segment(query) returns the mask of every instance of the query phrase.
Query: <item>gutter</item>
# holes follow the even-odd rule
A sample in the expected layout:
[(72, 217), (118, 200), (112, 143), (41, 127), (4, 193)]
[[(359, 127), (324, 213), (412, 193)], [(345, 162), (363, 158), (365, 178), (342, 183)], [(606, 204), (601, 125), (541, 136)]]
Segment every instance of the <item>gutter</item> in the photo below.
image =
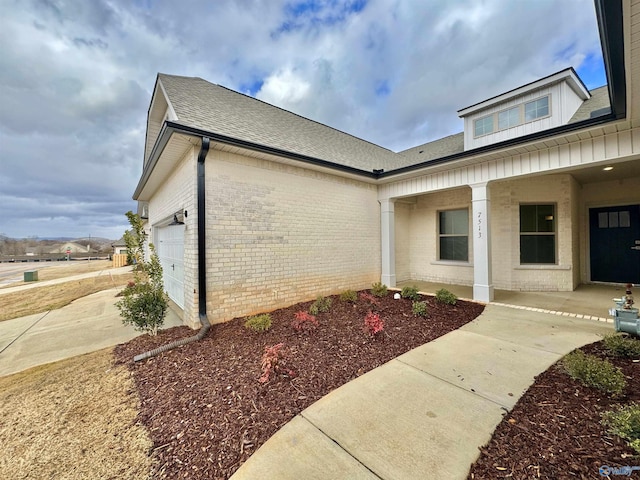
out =
[(198, 155), (197, 166), (197, 212), (198, 222), (197, 226), (198, 246), (198, 313), (201, 326), (199, 331), (196, 335), (178, 340), (157, 348), (135, 356), (133, 360), (137, 362), (147, 359), (181, 346), (201, 340), (206, 336), (211, 326), (207, 316), (206, 305), (206, 233), (205, 196), (205, 167), (204, 163), (210, 146), (210, 140), (208, 136), (203, 136), (200, 151)]

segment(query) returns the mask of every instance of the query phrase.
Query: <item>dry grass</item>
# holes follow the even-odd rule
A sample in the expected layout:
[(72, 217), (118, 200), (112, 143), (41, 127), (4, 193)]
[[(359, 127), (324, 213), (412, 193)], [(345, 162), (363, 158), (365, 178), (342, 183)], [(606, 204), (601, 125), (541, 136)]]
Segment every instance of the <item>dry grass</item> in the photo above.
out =
[[(39, 282), (92, 272), (112, 269), (113, 261), (105, 260), (83, 260), (81, 261), (57, 262), (33, 263), (33, 270), (38, 270), (38, 280)], [(34, 282), (16, 282), (1, 286), (0, 289), (29, 284), (30, 286)]]
[(79, 298), (104, 290), (126, 285), (127, 282), (133, 279), (133, 273), (123, 275), (94, 277), (24, 290), (0, 295), (0, 321), (11, 319), (60, 308)]
[(46, 478), (77, 479), (148, 479), (152, 464), (149, 456), (152, 445), (146, 430), (136, 422), (139, 403), (130, 374), (124, 366), (113, 367), (111, 348), (97, 352), (38, 367), (0, 379), (0, 403), (2, 410), (0, 417), (0, 443), (2, 450), (0, 457), (0, 479)]

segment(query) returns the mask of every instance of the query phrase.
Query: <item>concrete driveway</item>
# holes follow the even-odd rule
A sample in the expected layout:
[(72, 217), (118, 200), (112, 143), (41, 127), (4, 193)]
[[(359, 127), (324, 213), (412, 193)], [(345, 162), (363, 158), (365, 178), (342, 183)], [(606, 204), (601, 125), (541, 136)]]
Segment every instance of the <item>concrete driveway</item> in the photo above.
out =
[[(116, 294), (122, 289), (118, 288), (103, 291), (82, 298), (61, 309), (0, 322), (0, 376), (18, 372), (37, 365), (56, 361), (123, 343), (139, 335), (131, 326), (124, 326), (118, 310), (115, 306)], [(165, 328), (182, 325), (182, 321), (173, 310), (169, 309), (165, 322)]]

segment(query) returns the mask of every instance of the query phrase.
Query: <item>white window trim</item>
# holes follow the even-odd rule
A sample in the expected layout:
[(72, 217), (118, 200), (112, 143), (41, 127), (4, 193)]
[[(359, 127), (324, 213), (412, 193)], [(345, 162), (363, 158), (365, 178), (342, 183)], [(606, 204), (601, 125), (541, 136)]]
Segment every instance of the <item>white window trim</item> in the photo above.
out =
[[(464, 266), (471, 265), (469, 260), (471, 257), (470, 252), (472, 247), (471, 242), (471, 233), (470, 210), (469, 206), (461, 206), (459, 207), (455, 207), (438, 210), (436, 212), (436, 236), (437, 240), (436, 245), (436, 249), (437, 257), (432, 264), (460, 265)], [(467, 234), (467, 260), (455, 260), (441, 259), (440, 244), (440, 238), (444, 235), (440, 233), (440, 213), (444, 212), (457, 211), (460, 210), (467, 210), (467, 225), (468, 229)], [(444, 234), (445, 237), (462, 236), (462, 234), (453, 235), (451, 234)]]
[(518, 204), (518, 246), (520, 245), (520, 239), (522, 235), (533, 235), (548, 236), (552, 234), (549, 232), (520, 232), (520, 226), (521, 220), (519, 210), (520, 212), (520, 206), (525, 205), (553, 205), (554, 209), (554, 229), (553, 233), (554, 239), (554, 251), (555, 263), (522, 263), (521, 261), (522, 255), (519, 247), (518, 249), (519, 257), (518, 266), (522, 269), (530, 269), (537, 266), (544, 268), (549, 267), (558, 267), (560, 264), (559, 260), (558, 237), (558, 204), (555, 202), (524, 202)]

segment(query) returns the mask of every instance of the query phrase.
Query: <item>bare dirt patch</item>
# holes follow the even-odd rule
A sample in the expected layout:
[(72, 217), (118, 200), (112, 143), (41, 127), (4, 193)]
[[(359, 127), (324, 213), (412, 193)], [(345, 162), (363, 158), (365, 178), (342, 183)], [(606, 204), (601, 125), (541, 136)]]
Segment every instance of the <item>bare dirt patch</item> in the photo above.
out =
[[(296, 312), (309, 309), (311, 301), (272, 312), (272, 327), (267, 333), (257, 333), (246, 329), (242, 318), (212, 327), (208, 336), (201, 341), (171, 351), (141, 363), (133, 364), (132, 356), (179, 338), (194, 334), (184, 326), (165, 331), (155, 338), (144, 335), (115, 348), (115, 358), (131, 367), (141, 400), (140, 420), (149, 430), (154, 444), (154, 457), (157, 463), (156, 476), (165, 478), (216, 479), (227, 478), (277, 430), (308, 406), (334, 389), (405, 352), (458, 328), (477, 317), (485, 307), (475, 303), (460, 301), (454, 306), (437, 303), (433, 297), (422, 297), (428, 304), (428, 318), (413, 316), (411, 300), (394, 300), (390, 293), (374, 309), (384, 321), (384, 330), (375, 336), (363, 331), (365, 317), (371, 306), (360, 298), (355, 304), (332, 297), (331, 311), (317, 315), (318, 327), (306, 333), (297, 332), (291, 327)], [(265, 383), (260, 383), (262, 358), (265, 347), (283, 343), (286, 356), (281, 363), (282, 371)]]
[(126, 285), (127, 282), (133, 279), (133, 273), (123, 275), (94, 277), (51, 285), (41, 286), (11, 293), (0, 294), (0, 321), (21, 317), (60, 308), (79, 298), (105, 290)]
[[(498, 426), (490, 442), (482, 448), (480, 457), (470, 470), (469, 479), (545, 479), (549, 480), (610, 478), (599, 474), (600, 467), (640, 466), (640, 462), (634, 451), (621, 439), (608, 434), (601, 423), (601, 414), (614, 405), (640, 401), (640, 364), (630, 359), (615, 358), (608, 355), (601, 342), (582, 347), (582, 351), (607, 359), (623, 370), (627, 381), (627, 386), (622, 396), (614, 399), (594, 388), (585, 386), (569, 377), (558, 363), (536, 378), (535, 382), (520, 399), (513, 409)], [(637, 472), (630, 477), (638, 478)]]
[(0, 403), (2, 410), (0, 417), (0, 443), (2, 450), (0, 457), (0, 478), (7, 479), (37, 478), (92, 479), (111, 479), (118, 478), (141, 479), (150, 478), (151, 462), (149, 455), (151, 443), (145, 428), (135, 422), (139, 406), (130, 372), (121, 366), (114, 366), (111, 348), (101, 351), (46, 365), (0, 379)]

